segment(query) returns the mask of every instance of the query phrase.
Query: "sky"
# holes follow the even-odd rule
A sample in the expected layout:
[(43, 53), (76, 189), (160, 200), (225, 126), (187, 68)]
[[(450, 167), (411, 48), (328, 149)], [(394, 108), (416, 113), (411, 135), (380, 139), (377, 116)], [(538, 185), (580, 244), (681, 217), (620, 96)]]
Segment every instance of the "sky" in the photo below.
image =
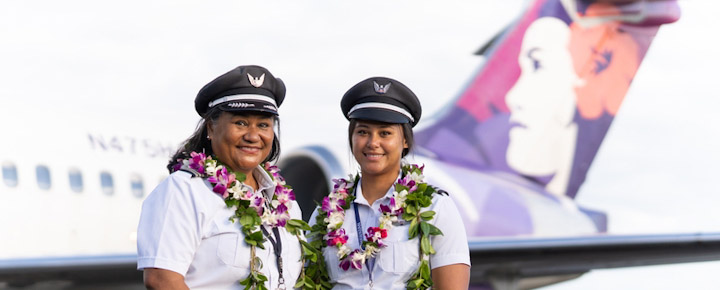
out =
[[(282, 106), (281, 143), (286, 152), (303, 145), (320, 143), (336, 148), (335, 154), (349, 157), (345, 148), (345, 120), (339, 110), (340, 95), (358, 81), (373, 75), (391, 76), (411, 87), (423, 102), (424, 116), (430, 116), (457, 95), (484, 60), (472, 53), (521, 13), (525, 0), (443, 1), (221, 1), (28, 1), (0, 2), (0, 114), (20, 111), (38, 123), (79, 116), (86, 126), (110, 132), (148, 131), (145, 127), (161, 128), (164, 136), (176, 143), (188, 136), (198, 119), (193, 106), (194, 96), (205, 83), (240, 64), (261, 64), (285, 81), (289, 91)], [(720, 68), (720, 61), (715, 52), (719, 40), (707, 34), (720, 28), (714, 19), (720, 3), (709, 0), (681, 0), (682, 18), (676, 23), (661, 27), (578, 194), (578, 204), (608, 213), (610, 234), (719, 232), (720, 187), (715, 183), (720, 156), (720, 116), (715, 111), (720, 105), (715, 69)], [(720, 262), (594, 271), (578, 279), (543, 289), (715, 289), (719, 282)], [(31, 115), (42, 110), (42, 117)]]

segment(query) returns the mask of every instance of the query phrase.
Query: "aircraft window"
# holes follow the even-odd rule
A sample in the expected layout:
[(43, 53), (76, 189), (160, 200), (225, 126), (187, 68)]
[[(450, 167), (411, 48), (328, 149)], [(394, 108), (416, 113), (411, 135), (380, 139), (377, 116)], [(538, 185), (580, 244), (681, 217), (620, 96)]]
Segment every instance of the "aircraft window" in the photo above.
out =
[(71, 168), (68, 173), (69, 177), (70, 186), (71, 190), (77, 193), (79, 193), (83, 191), (83, 181), (81, 172), (76, 168)]
[(144, 193), (144, 184), (142, 179), (139, 175), (135, 174), (134, 173), (131, 177), (131, 189), (132, 193), (135, 197), (139, 198), (143, 197)]
[(36, 167), (36, 171), (37, 183), (39, 188), (44, 190), (48, 190), (51, 186), (51, 179), (50, 172), (48, 167), (44, 165), (39, 165)]
[(2, 164), (2, 175), (4, 183), (9, 187), (16, 187), (18, 183), (18, 179), (16, 166), (12, 163), (8, 162), (6, 162)]
[(107, 172), (101, 172), (100, 177), (101, 182), (102, 192), (107, 195), (113, 195), (114, 193), (114, 186), (113, 179), (111, 174)]

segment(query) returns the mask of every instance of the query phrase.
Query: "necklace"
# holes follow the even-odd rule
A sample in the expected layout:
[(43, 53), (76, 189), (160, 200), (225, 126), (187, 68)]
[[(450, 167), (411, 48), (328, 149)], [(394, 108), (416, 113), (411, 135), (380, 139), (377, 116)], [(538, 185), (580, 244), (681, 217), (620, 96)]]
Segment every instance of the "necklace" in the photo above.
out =
[[(242, 172), (229, 172), (226, 166), (212, 156), (207, 156), (203, 153), (191, 152), (188, 159), (178, 159), (178, 163), (174, 166), (173, 171), (184, 170), (207, 179), (212, 187), (212, 191), (222, 197), (228, 208), (235, 208), (235, 214), (229, 219), (233, 222), (239, 221), (242, 231), (245, 236), (244, 242), (251, 247), (250, 264), (250, 272), (247, 278), (240, 281), (240, 285), (245, 285), (247, 289), (267, 289), (264, 282), (269, 279), (259, 271), (262, 266), (261, 262), (256, 264), (255, 246), (265, 250), (264, 244), (266, 240), (265, 236), (269, 237), (274, 248), (279, 274), (278, 289), (285, 289), (281, 255), (282, 249), (278, 228), (283, 227), (290, 233), (296, 236), (300, 243), (304, 243), (302, 232), (311, 228), (303, 221), (296, 219), (290, 219), (290, 210), (295, 197), (291, 187), (285, 184), (285, 180), (279, 173), (278, 167), (265, 163), (263, 167), (275, 185), (274, 194), (269, 201), (261, 191), (255, 191), (250, 187), (243, 183), (246, 177)], [(264, 226), (271, 227), (276, 239), (271, 239), (268, 233), (263, 234)], [(304, 270), (298, 280), (304, 280)]]
[[(354, 191), (360, 175), (351, 176), (347, 179), (334, 179), (334, 189), (323, 201), (318, 210), (316, 222), (309, 235), (313, 241), (311, 245), (315, 247), (316, 252), (322, 253), (322, 247), (333, 246), (337, 248), (337, 255), (340, 262), (339, 267), (346, 271), (353, 269), (361, 269), (368, 260), (375, 257), (386, 245), (385, 241), (389, 234), (389, 230), (402, 219), (410, 223), (409, 230), (409, 239), (420, 238), (420, 267), (407, 282), (408, 289), (424, 289), (432, 286), (429, 264), (426, 258), (435, 253), (430, 242), (430, 236), (442, 234), (441, 230), (430, 223), (435, 214), (434, 211), (420, 211), (432, 204), (432, 195), (436, 190), (424, 182), (423, 168), (413, 164), (404, 164), (401, 168), (401, 176), (394, 185), (393, 194), (388, 203), (380, 205), (380, 215), (377, 227), (368, 227), (364, 236), (366, 240), (361, 242), (361, 249), (352, 249), (347, 245), (348, 237), (342, 226), (345, 219), (345, 214), (355, 199)], [(315, 273), (311, 279), (319, 282), (328, 281), (327, 271), (314, 269), (321, 266), (325, 267), (324, 262), (318, 263), (308, 265), (307, 273)], [(362, 235), (358, 224), (358, 238)]]

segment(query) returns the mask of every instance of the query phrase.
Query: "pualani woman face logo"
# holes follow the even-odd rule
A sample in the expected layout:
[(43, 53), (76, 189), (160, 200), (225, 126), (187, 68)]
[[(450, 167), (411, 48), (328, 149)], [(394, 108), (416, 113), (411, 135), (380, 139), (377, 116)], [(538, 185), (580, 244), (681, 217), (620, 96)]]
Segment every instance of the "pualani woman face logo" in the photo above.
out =
[(434, 123), (416, 132), (415, 139), (422, 153), (440, 160), (489, 172), (501, 171), (521, 176), (557, 195), (575, 196), (624, 97), (641, 61), (659, 26), (652, 22), (646, 26), (623, 22), (623, 15), (634, 12), (611, 3), (583, 3), (569, 16), (565, 6), (557, 0), (537, 1), (520, 20), (490, 48), (487, 61), (453, 106)]
[[(535, 176), (557, 175), (552, 178), (562, 177), (564, 171), (570, 170), (577, 134), (577, 127), (573, 121), (576, 110), (574, 86), (578, 81), (568, 47), (570, 39), (570, 29), (562, 20), (552, 17), (543, 17), (533, 22), (526, 31), (518, 58), (521, 74), (515, 85), (506, 95), (506, 102), (510, 111), (510, 122), (509, 141), (506, 157), (509, 166), (521, 174)], [(547, 188), (555, 194), (564, 194), (564, 187), (553, 190), (550, 183)], [(561, 178), (567, 184), (567, 177)]]
[[(506, 156), (508, 166), (522, 175), (550, 179), (546, 186), (547, 191), (561, 196), (567, 193), (569, 183), (580, 184), (585, 174), (571, 178), (574, 167), (591, 162), (606, 130), (619, 108), (640, 63), (639, 57), (646, 49), (652, 34), (631, 27), (619, 28), (620, 23), (611, 21), (584, 27), (575, 22), (569, 24), (557, 17), (541, 17), (534, 21), (525, 32), (518, 58), (521, 74), (514, 86), (505, 97), (510, 113), (509, 141)], [(597, 8), (591, 5), (585, 12), (589, 15), (596, 14), (595, 10), (611, 11), (613, 6)]]

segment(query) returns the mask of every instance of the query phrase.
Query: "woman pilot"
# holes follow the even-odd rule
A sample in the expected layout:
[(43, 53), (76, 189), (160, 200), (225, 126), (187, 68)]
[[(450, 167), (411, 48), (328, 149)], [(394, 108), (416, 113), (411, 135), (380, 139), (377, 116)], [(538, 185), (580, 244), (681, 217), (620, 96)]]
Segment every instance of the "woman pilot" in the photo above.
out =
[(276, 167), (268, 165), (280, 154), (279, 141), (274, 129), (278, 127), (278, 108), (284, 99), (286, 90), (283, 82), (263, 67), (250, 65), (238, 67), (220, 76), (203, 87), (195, 98), (195, 109), (202, 118), (196, 130), (180, 147), (167, 165), (171, 173), (144, 201), (138, 229), (138, 269), (143, 269), (145, 286), (154, 289), (241, 289), (247, 286), (259, 289), (278, 289), (294, 285), (301, 271), (300, 233), (285, 226), (302, 216), (291, 189), (286, 186)]
[(432, 287), (439, 289), (467, 289), (469, 282), (469, 249), (462, 220), (451, 198), (426, 183), (422, 171), (424, 167), (406, 163), (403, 159), (413, 148), (413, 128), (419, 121), (421, 114), (421, 103), (411, 90), (396, 80), (383, 77), (374, 77), (362, 81), (348, 90), (341, 100), (342, 112), (350, 122), (348, 132), (351, 151), (360, 168), (360, 172), (349, 179), (336, 180), (335, 188), (316, 210), (310, 220), (313, 225), (308, 237), (318, 252), (324, 255), (324, 263), (309, 264), (306, 272), (315, 274), (313, 280), (333, 289), (426, 289)]

